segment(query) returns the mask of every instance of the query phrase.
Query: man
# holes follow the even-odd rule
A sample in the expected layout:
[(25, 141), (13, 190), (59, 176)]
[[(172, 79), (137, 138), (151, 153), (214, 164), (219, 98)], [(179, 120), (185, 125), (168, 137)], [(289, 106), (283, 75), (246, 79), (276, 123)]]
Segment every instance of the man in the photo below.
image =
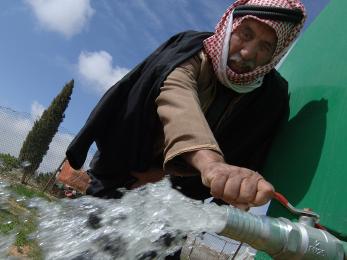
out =
[(280, 123), (288, 114), (288, 103), (287, 82), (273, 69), (285, 54), (302, 27), (306, 16), (304, 6), (297, 0), (238, 0), (229, 7), (218, 24), (214, 34), (208, 33), (186, 32), (173, 36), (106, 93), (93, 111), (85, 125), (67, 149), (67, 157), (72, 167), (76, 169), (80, 168), (85, 160), (90, 145), (95, 141), (98, 149), (88, 172), (92, 179), (86, 193), (102, 197), (118, 197), (117, 187), (135, 188), (143, 179), (152, 181), (160, 179), (164, 174), (169, 174), (173, 185), (192, 198), (203, 199), (210, 195), (227, 203), (243, 208), (266, 203), (272, 196), (274, 189), (259, 173), (272, 139)]

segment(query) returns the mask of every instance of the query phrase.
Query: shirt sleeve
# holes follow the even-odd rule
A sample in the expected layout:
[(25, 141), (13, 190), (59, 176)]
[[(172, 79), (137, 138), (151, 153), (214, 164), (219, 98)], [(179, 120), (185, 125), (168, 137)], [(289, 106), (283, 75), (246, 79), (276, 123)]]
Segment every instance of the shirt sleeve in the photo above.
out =
[(184, 153), (198, 150), (207, 149), (213, 150), (221, 154), (222, 153), (206, 120), (199, 101), (197, 86), (197, 80), (199, 76), (201, 61), (197, 55), (196, 55), (173, 70), (164, 82), (159, 95), (156, 100), (158, 115), (163, 125), (164, 135), (164, 168), (169, 161)]

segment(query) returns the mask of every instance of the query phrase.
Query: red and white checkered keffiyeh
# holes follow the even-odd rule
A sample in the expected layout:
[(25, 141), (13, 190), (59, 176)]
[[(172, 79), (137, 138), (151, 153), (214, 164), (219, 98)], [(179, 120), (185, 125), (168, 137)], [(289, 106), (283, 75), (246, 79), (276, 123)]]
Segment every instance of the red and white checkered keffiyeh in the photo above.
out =
[[(304, 23), (306, 16), (306, 12), (304, 7), (300, 0), (238, 0), (228, 8), (217, 25), (215, 31), (214, 35), (204, 40), (204, 50), (212, 62), (214, 70), (218, 78), (224, 85), (242, 93), (250, 92), (261, 85), (264, 75), (268, 73), (271, 69), (275, 67), (288, 50), (291, 44), (298, 35)], [(237, 28), (245, 18), (252, 18), (267, 24), (275, 30), (277, 37), (277, 45), (271, 61), (266, 65), (258, 67), (254, 70), (247, 73), (239, 74), (231, 70), (226, 64), (229, 47), (229, 43), (231, 32)], [(303, 20), (297, 25), (287, 22), (273, 20), (260, 18), (252, 15), (248, 15), (233, 19), (232, 14), (234, 8), (241, 5), (249, 5), (270, 6), (291, 9), (299, 9), (303, 12), (304, 16)]]

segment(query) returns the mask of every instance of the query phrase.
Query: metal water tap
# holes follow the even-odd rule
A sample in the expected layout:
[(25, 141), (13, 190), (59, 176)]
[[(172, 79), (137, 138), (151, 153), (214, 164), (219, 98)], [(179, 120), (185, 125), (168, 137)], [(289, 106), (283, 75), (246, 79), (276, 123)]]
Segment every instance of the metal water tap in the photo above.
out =
[[(246, 243), (258, 250), (264, 251), (276, 259), (307, 260), (347, 260), (347, 243), (338, 239), (322, 228), (319, 224), (319, 215), (308, 209), (297, 209), (290, 204), (282, 195), (278, 194), (274, 196), (293, 213), (299, 215), (297, 224), (285, 218), (273, 218), (266, 216), (256, 216), (232, 207), (227, 207), (227, 222), (224, 228), (220, 234), (227, 237)], [(281, 202), (280, 196), (283, 197)]]

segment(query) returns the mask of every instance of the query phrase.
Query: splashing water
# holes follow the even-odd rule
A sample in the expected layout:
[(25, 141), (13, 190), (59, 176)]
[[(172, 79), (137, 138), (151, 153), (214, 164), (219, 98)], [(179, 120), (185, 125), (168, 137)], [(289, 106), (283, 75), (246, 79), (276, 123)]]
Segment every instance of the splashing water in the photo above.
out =
[[(37, 198), (26, 201), (28, 207), (38, 209), (38, 230), (30, 236), (38, 241), (46, 259), (150, 259), (154, 258), (161, 259), (179, 249), (182, 245), (187, 234), (193, 232), (199, 233), (204, 231), (217, 232), (222, 230), (226, 222), (226, 209), (211, 203), (206, 204), (187, 198), (177, 191), (171, 188), (169, 180), (165, 179), (157, 183), (150, 184), (138, 189), (126, 192), (122, 199), (116, 200), (105, 200), (87, 196), (72, 200), (64, 199), (57, 202), (50, 202)], [(0, 185), (0, 209), (10, 195), (4, 187)], [(0, 259), (7, 244), (1, 245), (3, 238), (0, 238)]]
[[(0, 240), (0, 258), (5, 257), (6, 253), (7, 255), (8, 248), (12, 245), (15, 240), (15, 234), (7, 234), (9, 235), (0, 234), (1, 235)], [(6, 184), (2, 182), (0, 182), (0, 211), (2, 210), (6, 210), (8, 207), (7, 203), (8, 203), (10, 196), (10, 194), (6, 192), (5, 193)], [(8, 221), (4, 223), (0, 223), (1, 224), (10, 224), (10, 222)]]

